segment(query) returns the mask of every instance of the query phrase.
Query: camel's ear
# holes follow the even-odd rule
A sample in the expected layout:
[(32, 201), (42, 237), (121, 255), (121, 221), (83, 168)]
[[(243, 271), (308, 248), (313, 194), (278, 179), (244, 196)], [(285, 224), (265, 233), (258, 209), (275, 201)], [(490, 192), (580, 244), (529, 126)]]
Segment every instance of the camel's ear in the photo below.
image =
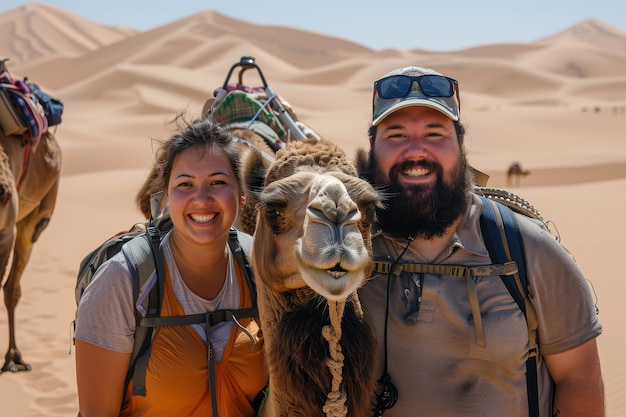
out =
[(368, 162), (369, 156), (368, 151), (363, 148), (357, 148), (355, 152), (355, 166), (357, 170), (359, 177), (364, 177), (364, 175), (367, 171), (368, 167)]
[(253, 147), (245, 149), (241, 157), (241, 168), (240, 170), (243, 181), (243, 185), (244, 191), (248, 199), (247, 203), (255, 204), (259, 202), (260, 194), (265, 186), (265, 178), (270, 162), (265, 159), (260, 151)]
[(151, 196), (163, 188), (157, 167), (153, 165), (149, 174), (137, 194), (135, 199), (137, 206), (144, 215), (146, 219), (150, 218), (152, 211)]

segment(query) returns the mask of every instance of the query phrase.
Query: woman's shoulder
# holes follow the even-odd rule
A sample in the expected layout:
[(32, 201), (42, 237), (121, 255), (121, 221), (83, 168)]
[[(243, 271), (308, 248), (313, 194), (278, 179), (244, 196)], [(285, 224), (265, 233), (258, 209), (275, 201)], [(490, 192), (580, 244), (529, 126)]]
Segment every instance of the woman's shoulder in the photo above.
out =
[(125, 255), (120, 251), (102, 264), (98, 268), (94, 275), (93, 279), (86, 289), (86, 293), (89, 290), (104, 290), (107, 288), (112, 288), (116, 291), (132, 290), (132, 286), (130, 280), (130, 275), (128, 263)]

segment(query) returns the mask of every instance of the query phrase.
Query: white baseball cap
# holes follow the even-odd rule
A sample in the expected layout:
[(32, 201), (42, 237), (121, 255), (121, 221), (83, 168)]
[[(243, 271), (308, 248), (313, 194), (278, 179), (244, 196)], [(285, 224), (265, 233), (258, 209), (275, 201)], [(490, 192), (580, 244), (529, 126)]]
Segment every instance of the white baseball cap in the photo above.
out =
[[(402, 108), (413, 106), (423, 106), (432, 108), (439, 111), (454, 121), (458, 121), (460, 114), (460, 104), (458, 82), (431, 69), (412, 66), (398, 69), (390, 72), (374, 83), (373, 100), (373, 110), (372, 125), (375, 126), (392, 113)], [(382, 98), (388, 96), (390, 98)]]

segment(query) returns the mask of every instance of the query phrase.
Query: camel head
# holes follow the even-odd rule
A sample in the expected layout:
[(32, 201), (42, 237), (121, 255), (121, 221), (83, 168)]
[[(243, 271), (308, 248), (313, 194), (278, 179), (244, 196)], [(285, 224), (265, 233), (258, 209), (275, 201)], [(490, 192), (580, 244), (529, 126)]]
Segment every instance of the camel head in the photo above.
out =
[(257, 279), (263, 280), (265, 285), (278, 293), (307, 286), (328, 300), (344, 300), (360, 286), (372, 271), (370, 228), (380, 196), (369, 183), (358, 177), (355, 167), (348, 161), (343, 151), (327, 140), (310, 140), (292, 142), (276, 154), (276, 160), (270, 164), (257, 152), (252, 149), (244, 155), (242, 171), (249, 203), (256, 206), (257, 220), (253, 250), (253, 260)]

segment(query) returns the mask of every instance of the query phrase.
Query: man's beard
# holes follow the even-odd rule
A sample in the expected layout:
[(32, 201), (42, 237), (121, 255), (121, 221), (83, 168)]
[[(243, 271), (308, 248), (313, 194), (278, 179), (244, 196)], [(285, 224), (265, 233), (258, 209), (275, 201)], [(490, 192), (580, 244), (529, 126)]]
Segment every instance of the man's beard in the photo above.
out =
[[(377, 211), (378, 223), (387, 234), (397, 238), (411, 238), (430, 239), (440, 236), (464, 214), (469, 203), (467, 191), (471, 189), (472, 178), (467, 165), (465, 150), (462, 148), (459, 166), (450, 174), (450, 183), (444, 182), (442, 166), (432, 161), (409, 161), (399, 166), (393, 166), (389, 173), (390, 183), (385, 185), (384, 193), (390, 197), (385, 200), (385, 208)], [(403, 186), (398, 181), (398, 175), (408, 169), (417, 167), (430, 169), (436, 176), (436, 182), (432, 184)], [(370, 172), (375, 172), (376, 168), (375, 155), (370, 152)]]

